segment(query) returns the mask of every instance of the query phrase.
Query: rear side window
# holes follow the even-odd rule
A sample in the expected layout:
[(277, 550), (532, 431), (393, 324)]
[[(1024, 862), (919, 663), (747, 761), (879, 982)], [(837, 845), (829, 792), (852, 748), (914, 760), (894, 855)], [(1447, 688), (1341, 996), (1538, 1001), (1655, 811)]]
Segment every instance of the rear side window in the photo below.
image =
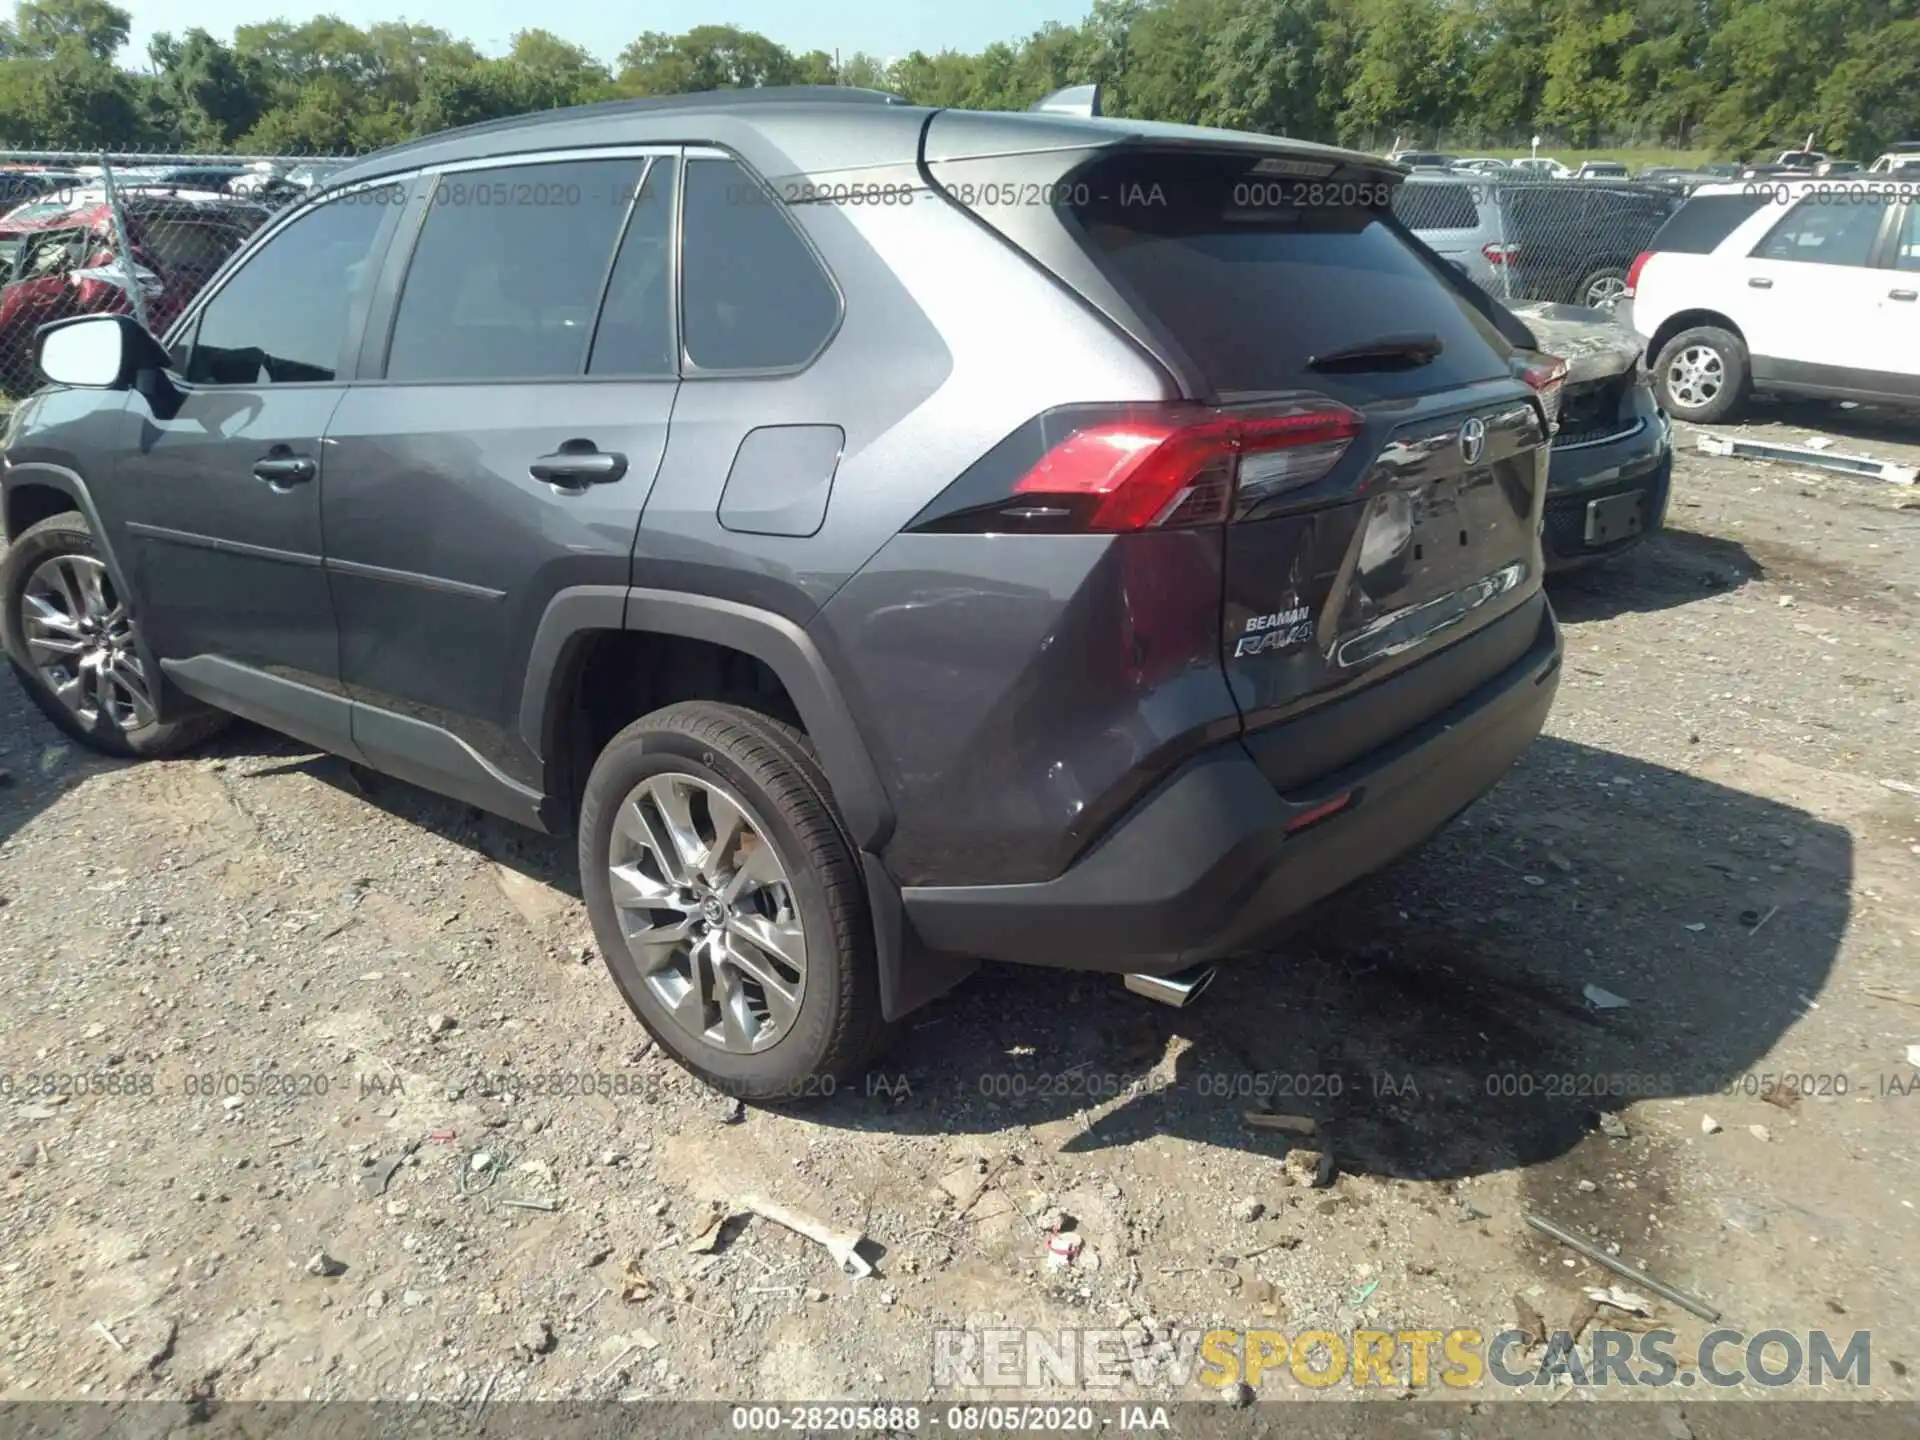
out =
[(593, 342), (588, 367), (589, 374), (646, 377), (672, 376), (678, 372), (673, 347), (671, 234), (673, 211), (674, 161), (660, 157), (649, 167), (617, 254)]
[(1752, 251), (1752, 259), (1807, 262), (1848, 266), (1867, 266), (1885, 213), (1885, 205), (1837, 201), (1828, 197), (1810, 196), (1801, 200)]
[(602, 291), (628, 206), (646, 166), (641, 157), (506, 167), (441, 176), (410, 264), (393, 326), (386, 375), (395, 382), (557, 378), (581, 375)]
[[(1086, 200), (1073, 208), (1088, 245), (1112, 279), (1173, 337), (1221, 395), (1305, 388), (1358, 398), (1418, 394), (1508, 374), (1506, 343), (1460, 289), (1412, 248), (1383, 207), (1341, 202), (1385, 190), (1384, 182), (1330, 185), (1317, 195), (1296, 182), (1249, 179), (1245, 157), (1122, 156), (1076, 175), (1071, 190)], [(1312, 368), (1309, 362), (1389, 337), (1421, 336), (1439, 339), (1442, 351), (1425, 364), (1335, 373)]]
[(1396, 216), (1410, 229), (1418, 231), (1450, 229), (1469, 230), (1478, 228), (1479, 216), (1472, 187), (1465, 184), (1437, 183), (1406, 183), (1394, 193), (1392, 208)]
[(1655, 235), (1649, 248), (1658, 251), (1702, 255), (1711, 253), (1734, 231), (1768, 201), (1763, 194), (1722, 194), (1688, 199)]
[(706, 371), (784, 369), (806, 364), (831, 335), (839, 316), (838, 292), (776, 199), (733, 160), (694, 157), (685, 166), (682, 296), (684, 344), (689, 361)]

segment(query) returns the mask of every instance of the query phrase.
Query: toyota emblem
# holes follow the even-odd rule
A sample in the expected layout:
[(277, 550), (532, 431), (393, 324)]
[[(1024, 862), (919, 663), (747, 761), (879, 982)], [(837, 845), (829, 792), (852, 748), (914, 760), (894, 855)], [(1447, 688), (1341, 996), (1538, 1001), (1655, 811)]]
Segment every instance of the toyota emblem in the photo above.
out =
[(1470, 466), (1478, 464), (1484, 452), (1486, 439), (1486, 425), (1482, 419), (1475, 417), (1469, 419), (1462, 425), (1459, 436), (1459, 445), (1464, 461)]

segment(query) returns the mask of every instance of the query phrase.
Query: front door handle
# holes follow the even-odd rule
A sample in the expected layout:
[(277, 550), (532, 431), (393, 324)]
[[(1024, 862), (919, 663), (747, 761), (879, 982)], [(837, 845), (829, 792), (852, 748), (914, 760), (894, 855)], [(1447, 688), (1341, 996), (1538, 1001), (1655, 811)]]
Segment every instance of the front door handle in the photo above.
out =
[(254, 476), (277, 490), (312, 481), (317, 476), (317, 463), (312, 458), (285, 454), (271, 454), (255, 462), (252, 472)]
[(1760, 289), (1771, 289), (1774, 283), (1770, 278), (1760, 277), (1750, 277), (1747, 283), (1750, 287)]
[(535, 479), (567, 488), (579, 488), (587, 485), (609, 483), (619, 480), (626, 472), (628, 459), (621, 453), (600, 451), (591, 440), (571, 440), (564, 443), (558, 452), (538, 458), (529, 465), (529, 472)]
[(1889, 298), (1903, 302), (1914, 302), (1920, 293), (1912, 289), (1895, 289), (1889, 292)]

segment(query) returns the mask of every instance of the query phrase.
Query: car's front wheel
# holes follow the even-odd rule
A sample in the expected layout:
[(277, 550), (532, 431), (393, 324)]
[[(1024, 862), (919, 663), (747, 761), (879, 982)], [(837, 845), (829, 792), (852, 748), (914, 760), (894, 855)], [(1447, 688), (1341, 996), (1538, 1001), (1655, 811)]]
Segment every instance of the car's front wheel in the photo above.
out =
[(83, 516), (67, 512), (43, 520), (12, 539), (0, 561), (0, 639), (23, 689), (60, 729), (91, 748), (120, 757), (163, 755), (197, 742), (225, 721), (223, 715), (195, 714), (164, 722), (156, 705), (161, 681), (152, 670), (126, 596), (122, 595)]
[(1654, 362), (1655, 387), (1661, 404), (1674, 417), (1696, 423), (1716, 423), (1727, 418), (1745, 402), (1752, 383), (1748, 351), (1739, 337), (1720, 327), (1700, 327), (1680, 332), (1662, 347)]
[(890, 1033), (881, 1012), (872, 928), (859, 868), (813, 756), (799, 733), (762, 713), (723, 703), (689, 702), (663, 708), (620, 731), (600, 754), (586, 786), (578, 831), (583, 891), (599, 948), (625, 1000), (656, 1040), (690, 1070), (729, 1093), (766, 1101), (825, 1095), (874, 1057)]

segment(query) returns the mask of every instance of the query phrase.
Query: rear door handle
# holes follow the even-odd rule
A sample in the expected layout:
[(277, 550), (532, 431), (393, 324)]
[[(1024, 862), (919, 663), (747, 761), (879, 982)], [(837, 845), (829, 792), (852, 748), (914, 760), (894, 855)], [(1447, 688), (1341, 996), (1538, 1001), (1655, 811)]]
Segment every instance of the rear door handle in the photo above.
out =
[(626, 473), (627, 458), (619, 452), (600, 452), (591, 441), (568, 441), (555, 453), (538, 458), (529, 465), (529, 472), (535, 479), (569, 488), (617, 481)]
[(1747, 283), (1750, 287), (1760, 289), (1771, 289), (1774, 283), (1770, 278), (1760, 277), (1750, 277)]
[(1889, 298), (1897, 301), (1908, 302), (1914, 302), (1920, 293), (1912, 289), (1896, 289), (1889, 292)]
[(310, 457), (284, 455), (271, 455), (255, 462), (252, 472), (255, 477), (277, 490), (312, 481), (317, 475), (317, 463)]

